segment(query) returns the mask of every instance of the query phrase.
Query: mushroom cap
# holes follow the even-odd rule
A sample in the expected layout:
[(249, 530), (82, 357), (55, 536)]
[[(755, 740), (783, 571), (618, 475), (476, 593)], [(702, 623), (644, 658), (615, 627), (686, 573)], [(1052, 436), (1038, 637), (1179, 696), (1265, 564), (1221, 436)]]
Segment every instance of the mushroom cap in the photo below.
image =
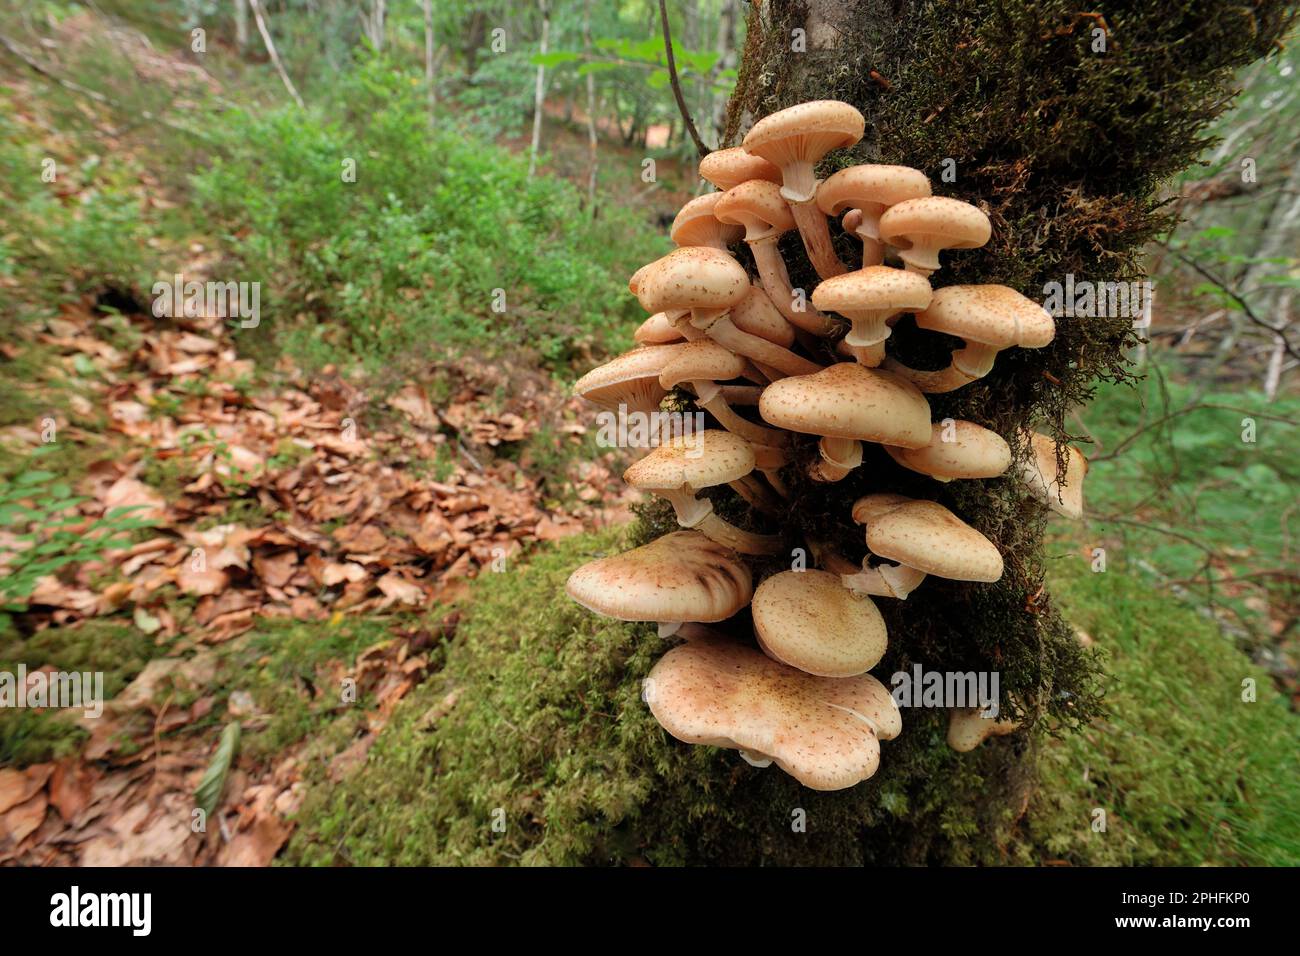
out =
[(631, 465), (624, 474), (625, 482), (641, 490), (656, 491), (673, 491), (685, 488), (700, 489), (735, 481), (753, 471), (756, 457), (748, 441), (732, 433), (718, 429), (708, 429), (701, 432), (679, 435), (653, 449), (643, 458)]
[(739, 376), (745, 367), (745, 361), (711, 339), (703, 338), (680, 345), (664, 367), (659, 377), (660, 385), (669, 390), (684, 381), (725, 381)]
[(987, 216), (978, 208), (968, 203), (945, 197), (928, 196), (902, 201), (886, 210), (879, 220), (879, 235), (882, 240), (906, 248), (910, 239), (914, 243), (917, 236), (931, 237), (938, 248), (976, 248), (984, 245), (991, 237), (991, 224)]
[(837, 215), (847, 209), (889, 207), (904, 201), (931, 195), (931, 184), (924, 173), (911, 167), (879, 164), (864, 164), (842, 168), (825, 179), (818, 188), (816, 203), (822, 212), (829, 216)]
[(1010, 466), (1012, 458), (1010, 448), (1006, 441), (995, 432), (969, 421), (955, 420), (951, 425), (954, 439), (945, 442), (944, 435), (947, 429), (943, 423), (933, 423), (931, 441), (927, 446), (917, 449), (887, 449), (898, 463), (911, 470), (943, 480), (995, 477), (1004, 473)]
[(1030, 487), (1054, 512), (1071, 519), (1080, 519), (1083, 513), (1083, 486), (1088, 464), (1086, 458), (1079, 449), (1067, 445), (1067, 459), (1065, 476), (1062, 480), (1057, 468), (1056, 442), (1049, 436), (1031, 431), (1028, 436), (1031, 447), (1030, 459), (1021, 465), (1021, 477)]
[[(832, 100), (819, 100), (798, 104), (771, 114), (757, 121), (743, 139), (742, 146), (747, 152), (762, 157), (781, 169), (784, 177), (787, 167), (799, 163), (815, 164), (830, 150), (855, 145), (863, 136), (865, 125), (864, 116), (850, 104)], [(805, 201), (813, 197), (796, 196), (795, 201)]]
[(947, 333), (971, 342), (977, 342), (1001, 350), (1012, 346), (1039, 348), (1051, 343), (1055, 333), (1055, 321), (1045, 308), (1012, 289), (1001, 285), (984, 284), (947, 286), (935, 292), (928, 307), (915, 315), (917, 325), (923, 329)]
[(744, 298), (749, 288), (749, 278), (744, 269), (727, 253), (713, 248), (692, 246), (675, 249), (648, 267), (637, 283), (636, 296), (647, 312), (676, 311), (695, 309), (728, 309)]
[(735, 552), (695, 531), (675, 531), (630, 551), (592, 561), (571, 572), (565, 590), (574, 601), (596, 613), (621, 620), (668, 622), (717, 622), (731, 617), (748, 603), (752, 594), (752, 574)]
[(655, 664), (647, 678), (647, 698), (652, 714), (670, 735), (687, 743), (738, 749), (767, 756), (807, 788), (827, 791), (848, 788), (874, 775), (879, 765), (879, 740), (896, 738), (902, 727), (901, 714), (889, 691), (870, 674), (841, 679), (816, 677), (786, 666), (747, 646), (706, 638), (675, 647)]
[(762, 338), (786, 348), (790, 347), (795, 339), (794, 326), (785, 319), (760, 284), (751, 284), (750, 290), (744, 299), (732, 308), (730, 317), (734, 325), (742, 331)]
[(925, 309), (931, 301), (932, 291), (929, 281), (921, 275), (882, 265), (873, 265), (823, 280), (814, 290), (812, 300), (815, 307), (820, 310), (837, 312), (852, 318), (855, 312), (887, 310), (893, 312), (911, 312)]
[(629, 291), (635, 296), (637, 293), (641, 279), (645, 276), (646, 273), (655, 263), (649, 263), (638, 268), (629, 279), (628, 284)]
[(750, 242), (781, 235), (796, 228), (795, 220), (777, 185), (769, 181), (755, 179), (741, 183), (723, 193), (714, 208), (714, 215), (723, 223), (742, 226), (745, 230), (744, 241)]
[(684, 205), (675, 218), (670, 231), (672, 241), (678, 246), (705, 246), (728, 245), (741, 239), (742, 231), (738, 226), (721, 223), (714, 215), (714, 208), (722, 194), (714, 192), (693, 198)]
[(778, 185), (782, 182), (780, 169), (761, 157), (750, 153), (740, 147), (715, 150), (702, 158), (699, 164), (699, 175), (722, 191), (729, 190), (742, 183), (751, 180), (766, 180)]
[(775, 660), (816, 676), (843, 678), (865, 673), (883, 657), (887, 644), (887, 634), (883, 617), (869, 597), (859, 597), (842, 585), (839, 575), (819, 570), (791, 571), (779, 572), (763, 581), (754, 593), (751, 608), (759, 643), (763, 650)]
[(640, 345), (657, 345), (681, 342), (684, 337), (666, 313), (660, 312), (648, 317), (637, 329), (634, 334), (634, 340)]
[(658, 382), (659, 374), (678, 346), (670, 345), (652, 345), (629, 351), (590, 371), (576, 382), (573, 389), (575, 394), (605, 409), (616, 410), (620, 404), (625, 404), (630, 410), (649, 411), (656, 409), (667, 391)]
[(990, 736), (1002, 736), (1013, 732), (1020, 726), (1019, 722), (1008, 719), (986, 718), (982, 716), (980, 707), (951, 708), (946, 742), (957, 752), (971, 752)]
[(1003, 572), (1003, 559), (991, 541), (937, 502), (904, 498), (887, 506), (867, 495), (854, 504), (853, 519), (866, 524), (866, 543), (871, 552), (885, 559), (938, 576), (954, 580), (992, 582), (999, 579)]
[(760, 398), (759, 411), (764, 420), (775, 426), (798, 432), (829, 437), (863, 440), (914, 448), (928, 444), (931, 434), (929, 405), (919, 390), (903, 378), (878, 368), (866, 368), (855, 362), (841, 362), (810, 375), (785, 377), (767, 386)]

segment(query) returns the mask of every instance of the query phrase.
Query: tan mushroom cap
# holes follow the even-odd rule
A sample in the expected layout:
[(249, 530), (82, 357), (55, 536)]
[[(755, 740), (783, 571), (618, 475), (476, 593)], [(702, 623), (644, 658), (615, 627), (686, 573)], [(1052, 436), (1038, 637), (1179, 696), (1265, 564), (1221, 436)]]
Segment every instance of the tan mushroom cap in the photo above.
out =
[(951, 708), (946, 742), (957, 752), (971, 752), (989, 737), (1006, 735), (1015, 731), (1020, 725), (1019, 721), (983, 717), (980, 708)]
[(880, 739), (894, 739), (902, 730), (901, 714), (889, 691), (870, 674), (838, 679), (816, 677), (779, 663), (751, 648), (721, 640), (694, 640), (670, 650), (650, 671), (644, 691), (652, 714), (670, 735), (684, 742), (735, 749), (768, 757), (807, 788), (826, 791), (848, 788), (872, 776), (879, 767)]
[(880, 213), (887, 207), (909, 200), (931, 195), (931, 184), (924, 173), (911, 167), (879, 164), (863, 164), (840, 169), (822, 182), (817, 191), (817, 205), (824, 214), (834, 216), (848, 209), (859, 209), (868, 213), (857, 227), (868, 227), (870, 233), (874, 234)]
[(886, 628), (882, 616), (870, 598), (856, 596), (842, 585), (839, 575), (820, 570), (783, 571), (766, 579), (754, 592), (751, 608), (760, 647), (772, 658), (807, 673), (822, 677), (845, 678), (865, 673), (883, 657), (887, 644)]
[(655, 345), (681, 342), (683, 338), (682, 334), (666, 313), (660, 312), (648, 317), (637, 329), (634, 333), (634, 340), (640, 345)]
[(682, 247), (671, 252), (648, 267), (638, 282), (636, 293), (638, 299), (647, 312), (728, 309), (743, 299), (749, 288), (749, 279), (744, 269), (727, 253), (707, 247)]
[(873, 265), (824, 280), (815, 288), (812, 298), (814, 306), (819, 309), (833, 311), (851, 317), (856, 313), (884, 311), (909, 312), (925, 309), (931, 301), (932, 291), (929, 281), (921, 275), (882, 265)]
[(1010, 447), (1000, 435), (975, 423), (963, 420), (952, 420), (949, 424), (937, 423), (932, 424), (932, 438), (927, 446), (917, 449), (886, 448), (892, 457), (901, 465), (913, 471), (943, 480), (995, 477), (1004, 473), (1010, 466), (1012, 458)]
[(1051, 343), (1055, 333), (1055, 320), (1044, 308), (1013, 289), (1002, 285), (983, 284), (948, 286), (935, 291), (928, 308), (916, 314), (917, 325), (922, 328), (949, 334), (1001, 350), (1012, 346), (1039, 348)]
[(1066, 470), (1063, 481), (1057, 468), (1056, 442), (1049, 436), (1034, 432), (1027, 435), (1031, 446), (1030, 459), (1021, 466), (1021, 477), (1038, 496), (1055, 512), (1065, 517), (1076, 520), (1082, 517), (1084, 507), (1083, 489), (1088, 463), (1082, 452), (1073, 446), (1067, 446)]
[(667, 391), (659, 384), (659, 375), (677, 347), (672, 345), (654, 345), (629, 351), (587, 373), (573, 386), (575, 394), (605, 409), (616, 410), (620, 404), (625, 404), (630, 410), (651, 411), (656, 410)]
[(722, 223), (714, 216), (714, 209), (722, 194), (710, 193), (693, 198), (684, 205), (675, 218), (670, 231), (672, 241), (678, 246), (703, 246), (722, 248), (742, 238), (742, 231), (738, 226)]
[(664, 367), (659, 378), (660, 385), (666, 389), (671, 389), (684, 381), (724, 381), (738, 377), (746, 366), (744, 360), (710, 339), (700, 339), (680, 345)]
[(802, 103), (779, 111), (759, 120), (744, 137), (742, 145), (747, 152), (760, 156), (781, 169), (783, 178), (782, 195), (792, 202), (806, 202), (812, 199), (817, 187), (811, 168), (830, 150), (854, 145), (862, 138), (865, 127), (864, 116), (850, 104), (832, 100), (820, 100)]
[(752, 284), (747, 296), (732, 308), (730, 317), (734, 325), (743, 332), (760, 337), (788, 349), (795, 340), (794, 326), (785, 319), (760, 284)]
[(763, 419), (775, 426), (803, 433), (835, 438), (854, 439), (915, 448), (928, 444), (931, 434), (929, 405), (917, 388), (898, 376), (880, 369), (867, 369), (855, 362), (837, 363), (811, 375), (787, 377), (769, 385), (760, 397), (759, 410)]
[(739, 146), (715, 151), (702, 158), (699, 164), (699, 176), (725, 192), (749, 180), (765, 180), (779, 185), (781, 181), (781, 171), (762, 157), (751, 154)]
[(665, 622), (719, 622), (732, 616), (748, 603), (752, 594), (752, 573), (734, 552), (698, 532), (686, 530), (670, 533), (632, 551), (592, 561), (576, 569), (567, 580), (566, 591), (573, 600), (595, 613), (621, 620)]
[(654, 491), (673, 491), (683, 489), (702, 489), (738, 480), (753, 471), (755, 462), (754, 452), (748, 441), (734, 434), (716, 428), (677, 436), (653, 449), (649, 454), (629, 467), (624, 474), (625, 482), (641, 490)]
[(921, 237), (936, 240), (939, 248), (976, 248), (984, 245), (991, 237), (991, 224), (987, 216), (978, 208), (968, 203), (945, 197), (928, 196), (902, 201), (886, 210), (879, 220), (880, 238), (892, 244), (905, 246)]
[(866, 524), (866, 544), (871, 552), (885, 559), (941, 577), (954, 580), (992, 582), (999, 579), (1003, 572), (1003, 558), (991, 541), (937, 502), (911, 499), (895, 500), (886, 507), (866, 496), (854, 504), (853, 519)]
[(780, 235), (796, 228), (795, 220), (777, 185), (765, 180), (748, 180), (723, 193), (714, 208), (714, 214), (722, 223), (742, 226), (745, 230), (744, 240), (749, 243)]

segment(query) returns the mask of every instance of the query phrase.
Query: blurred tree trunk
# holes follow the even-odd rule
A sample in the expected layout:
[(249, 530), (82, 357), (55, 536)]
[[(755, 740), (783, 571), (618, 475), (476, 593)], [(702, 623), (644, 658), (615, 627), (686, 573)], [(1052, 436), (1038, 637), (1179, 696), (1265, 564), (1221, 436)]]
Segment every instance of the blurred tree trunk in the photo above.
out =
[[(534, 176), (540, 146), (544, 109), (545, 87), (545, 67), (539, 64), (537, 68), (535, 87), (533, 124), (528, 173), (529, 177)], [(544, 57), (548, 50), (550, 23), (550, 13), (549, 0), (537, 0), (542, 19), (539, 51)]]
[(249, 41), (248, 0), (234, 0), (234, 15), (236, 35), (236, 46), (242, 54), (247, 48)]
[[(597, 181), (598, 153), (599, 140), (596, 122), (597, 108), (594, 71), (588, 71), (585, 78), (588, 143), (588, 177), (587, 200), (589, 210), (592, 216), (596, 215), (595, 197)], [(585, 0), (583, 14), (583, 49), (589, 57), (592, 51), (591, 22), (591, 0)]]
[(427, 95), (429, 122), (431, 126), (434, 124), (437, 100), (437, 94), (434, 57), (435, 44), (432, 5), (432, 0), (422, 0), (422, 7), (424, 26), (425, 50), (425, 76), (427, 88)]

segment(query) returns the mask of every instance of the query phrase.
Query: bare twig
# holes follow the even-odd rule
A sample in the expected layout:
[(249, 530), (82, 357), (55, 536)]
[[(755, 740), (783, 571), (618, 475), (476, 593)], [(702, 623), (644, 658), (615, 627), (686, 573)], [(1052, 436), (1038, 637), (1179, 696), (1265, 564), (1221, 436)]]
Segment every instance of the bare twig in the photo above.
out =
[(671, 84), (678, 107), (686, 128), (696, 147), (699, 156), (703, 157), (709, 154), (710, 150), (703, 142), (688, 111), (681, 89), (676, 69), (669, 24), (665, 0), (659, 0), (659, 8), (668, 69)]
[(268, 53), (284, 85), (297, 106), (305, 109), (305, 104), (283, 66), (268, 29), (261, 9), (260, 0), (247, 0), (253, 12), (258, 29)]
[(1279, 328), (1272, 325), (1256, 314), (1248, 301), (1233, 287), (1220, 277), (1211, 272), (1198, 262), (1175, 249), (1169, 249), (1170, 253), (1205, 279), (1213, 284), (1231, 298), (1238, 306), (1241, 312), (1254, 324), (1276, 336), (1287, 354), (1296, 359), (1300, 359), (1300, 354)]

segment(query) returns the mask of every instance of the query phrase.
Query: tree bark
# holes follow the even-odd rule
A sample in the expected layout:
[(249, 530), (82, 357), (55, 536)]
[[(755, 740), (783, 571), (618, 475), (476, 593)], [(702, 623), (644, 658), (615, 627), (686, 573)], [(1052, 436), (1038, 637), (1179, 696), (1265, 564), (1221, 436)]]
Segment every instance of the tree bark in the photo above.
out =
[[(531, 178), (535, 173), (540, 144), (544, 109), (545, 87), (545, 69), (543, 65), (538, 65), (536, 74), (533, 124), (528, 173)], [(544, 56), (548, 51), (550, 20), (549, 0), (537, 0), (542, 19), (539, 52)]]

